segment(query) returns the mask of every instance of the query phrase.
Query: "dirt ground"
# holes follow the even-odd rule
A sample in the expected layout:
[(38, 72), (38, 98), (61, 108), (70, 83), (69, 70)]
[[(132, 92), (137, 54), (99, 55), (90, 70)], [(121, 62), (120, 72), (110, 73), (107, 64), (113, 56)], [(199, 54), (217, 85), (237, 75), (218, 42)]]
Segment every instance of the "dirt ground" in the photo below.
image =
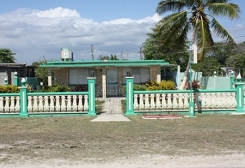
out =
[(118, 167), (123, 168), (176, 167), (235, 167), (245, 167), (245, 116), (217, 115), (200, 115), (194, 118), (183, 118), (171, 120), (145, 120), (138, 116), (130, 117), (131, 122), (89, 122), (94, 118), (86, 117), (48, 117), (26, 118), (0, 118), (0, 168), (49, 168), (53, 167), (70, 168), (80, 167), (89, 168), (113, 168)]

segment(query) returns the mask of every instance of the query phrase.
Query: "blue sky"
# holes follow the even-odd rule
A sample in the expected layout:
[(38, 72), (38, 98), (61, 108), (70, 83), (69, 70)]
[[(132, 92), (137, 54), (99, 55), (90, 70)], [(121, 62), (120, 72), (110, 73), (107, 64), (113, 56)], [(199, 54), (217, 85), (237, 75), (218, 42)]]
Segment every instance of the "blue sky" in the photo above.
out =
[[(101, 55), (105, 55), (116, 54), (119, 58), (122, 52), (122, 58), (136, 59), (140, 58), (139, 50), (146, 38), (146, 34), (150, 32), (150, 28), (154, 27), (161, 17), (154, 12), (159, 0), (68, 0), (44, 0), (40, 1), (28, 0), (1, 0), (0, 15), (0, 48), (8, 48), (16, 53), (16, 62), (30, 64), (35, 61), (39, 61), (43, 56), (47, 59), (60, 59), (60, 49), (64, 47), (70, 48), (74, 54), (74, 59), (91, 59), (91, 53), (90, 51), (91, 45), (94, 45), (95, 53), (94, 53), (96, 59)], [(230, 2), (238, 4), (241, 9), (241, 19), (232, 21), (226, 19), (219, 19), (221, 23), (235, 39), (238, 42), (245, 41), (245, 0), (234, 0)]]

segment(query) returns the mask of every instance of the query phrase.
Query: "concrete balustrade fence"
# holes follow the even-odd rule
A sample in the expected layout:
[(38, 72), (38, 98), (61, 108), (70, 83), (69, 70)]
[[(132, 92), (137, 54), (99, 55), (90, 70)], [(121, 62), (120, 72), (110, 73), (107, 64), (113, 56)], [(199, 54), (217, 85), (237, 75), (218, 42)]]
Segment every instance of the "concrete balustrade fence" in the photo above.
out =
[(25, 79), (22, 80), (22, 85), (19, 93), (0, 93), (0, 117), (19, 116), (23, 117), (27, 117), (31, 115), (35, 116), (36, 115), (81, 115), (94, 116), (96, 115), (95, 108), (96, 104), (95, 99), (95, 78), (89, 76), (88, 81), (88, 92), (40, 92), (28, 93), (27, 88), (25, 85)]

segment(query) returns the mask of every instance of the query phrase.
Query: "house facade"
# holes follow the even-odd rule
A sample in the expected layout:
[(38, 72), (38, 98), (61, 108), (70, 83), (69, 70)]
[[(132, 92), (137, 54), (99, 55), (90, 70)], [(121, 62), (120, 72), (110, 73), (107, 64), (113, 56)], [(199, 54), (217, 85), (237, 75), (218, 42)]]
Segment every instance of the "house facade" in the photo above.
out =
[(96, 77), (96, 87), (97, 93), (100, 93), (100, 96), (104, 98), (110, 96), (111, 94), (115, 95), (120, 94), (120, 90), (121, 92), (125, 86), (126, 82), (125, 77), (128, 76), (134, 76), (134, 80), (135, 84), (141, 84), (150, 80), (153, 80), (159, 82), (161, 81), (161, 67), (166, 67), (171, 65), (163, 60), (99, 60), (87, 61), (59, 60), (57, 61), (49, 61), (45, 64), (41, 65), (41, 67), (48, 68), (48, 85), (51, 86), (55, 84), (63, 85), (68, 87), (72, 90), (75, 90), (79, 86), (87, 85), (87, 77), (92, 76)]

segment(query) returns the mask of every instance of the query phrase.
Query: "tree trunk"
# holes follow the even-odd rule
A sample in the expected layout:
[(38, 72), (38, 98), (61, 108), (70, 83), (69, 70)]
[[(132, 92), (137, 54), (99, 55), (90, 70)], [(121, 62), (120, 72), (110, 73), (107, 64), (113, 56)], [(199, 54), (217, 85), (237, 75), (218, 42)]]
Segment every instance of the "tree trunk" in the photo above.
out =
[(183, 80), (179, 88), (179, 90), (184, 90), (187, 83), (187, 81), (189, 73), (190, 66), (191, 54), (188, 61), (188, 64), (186, 68), (186, 71), (185, 71)]

